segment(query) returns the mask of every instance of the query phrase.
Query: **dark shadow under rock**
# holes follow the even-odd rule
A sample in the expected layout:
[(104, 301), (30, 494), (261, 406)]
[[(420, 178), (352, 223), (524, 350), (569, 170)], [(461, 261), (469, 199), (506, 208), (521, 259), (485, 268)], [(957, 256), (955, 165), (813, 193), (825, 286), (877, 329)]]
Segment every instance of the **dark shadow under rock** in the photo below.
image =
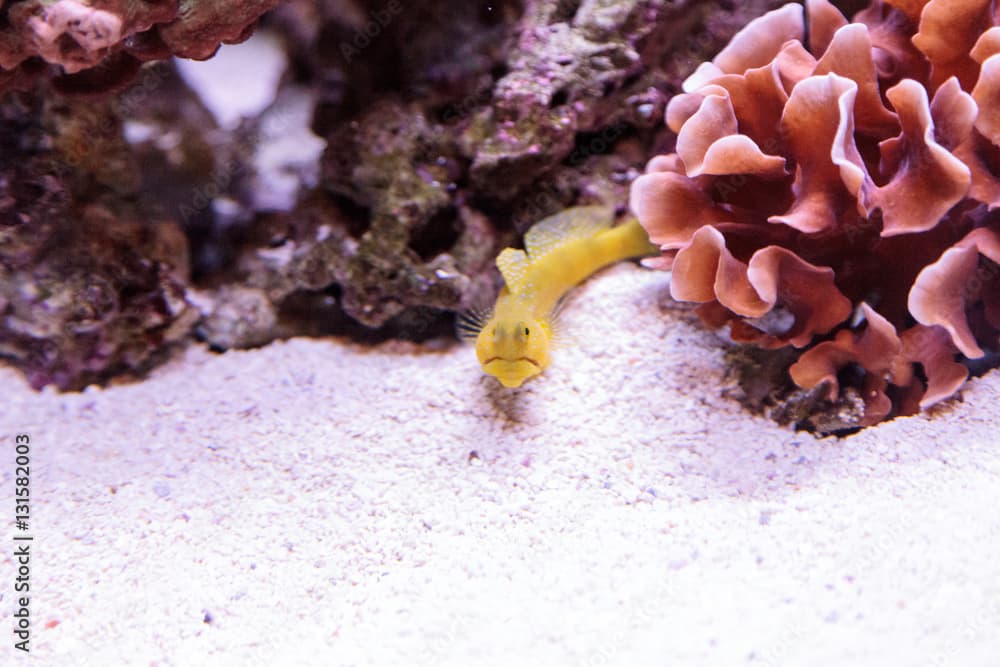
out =
[(842, 436), (855, 432), (864, 425), (865, 404), (857, 387), (845, 387), (836, 401), (827, 400), (827, 388), (824, 384), (810, 390), (798, 389), (791, 380), (787, 369), (800, 357), (801, 351), (790, 347), (768, 350), (748, 345), (736, 345), (725, 350), (730, 379), (736, 384), (723, 393), (736, 400), (753, 413), (763, 415), (783, 425), (793, 426), (797, 430), (808, 431), (820, 437), (830, 435)]

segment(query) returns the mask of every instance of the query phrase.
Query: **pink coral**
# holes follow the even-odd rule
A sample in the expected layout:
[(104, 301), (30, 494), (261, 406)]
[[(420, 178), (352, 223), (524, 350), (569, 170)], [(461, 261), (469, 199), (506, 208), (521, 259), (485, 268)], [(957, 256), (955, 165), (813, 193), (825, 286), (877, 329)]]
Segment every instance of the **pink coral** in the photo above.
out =
[(654, 158), (632, 188), (630, 205), (664, 255), (650, 263), (673, 271), (671, 293), (676, 299), (700, 303), (707, 324), (729, 323), (733, 339), (768, 347), (794, 346), (804, 351), (789, 371), (794, 382), (806, 390), (825, 384), (830, 399), (838, 397), (840, 372), (851, 364), (864, 371), (858, 387), (865, 402), (864, 424), (927, 407), (954, 394), (966, 379), (967, 369), (956, 358), (977, 359), (997, 348), (1000, 325), (1000, 95), (1000, 14), (987, 0), (873, 1), (850, 22), (827, 0), (807, 0), (804, 7), (791, 3), (752, 22), (711, 62), (702, 64), (668, 105), (665, 121), (677, 134), (675, 153)]
[(97, 64), (111, 46), (122, 38), (122, 18), (116, 14), (89, 6), (74, 0), (60, 0), (45, 9), (41, 15), (29, 17), (27, 24), (33, 33), (34, 45), (40, 55), (49, 62), (61, 62), (67, 72), (74, 72)]
[(65, 91), (97, 92), (122, 85), (134, 76), (141, 62), (175, 56), (198, 59), (210, 58), (222, 43), (235, 43), (247, 38), (259, 17), (278, 4), (278, 0), (197, 0), (181, 3), (177, 0), (24, 0), (4, 9), (4, 20), (0, 28), (0, 92), (9, 87), (25, 86), (23, 81), (41, 73), (36, 58), (62, 69), (53, 73), (57, 78), (57, 87)]

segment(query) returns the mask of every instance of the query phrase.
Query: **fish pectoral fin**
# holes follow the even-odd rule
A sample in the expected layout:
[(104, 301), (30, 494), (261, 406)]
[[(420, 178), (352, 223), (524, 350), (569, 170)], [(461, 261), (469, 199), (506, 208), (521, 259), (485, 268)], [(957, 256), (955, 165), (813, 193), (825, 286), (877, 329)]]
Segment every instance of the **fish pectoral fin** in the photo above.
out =
[(524, 238), (525, 248), (532, 261), (537, 260), (561, 246), (567, 242), (592, 236), (602, 230), (610, 227), (614, 219), (614, 211), (610, 208), (599, 206), (580, 206), (566, 209), (559, 213), (539, 221), (527, 231)]
[(502, 275), (508, 290), (512, 293), (518, 293), (522, 282), (527, 274), (530, 264), (527, 254), (523, 250), (511, 248), (505, 248), (498, 256), (496, 260), (496, 264)]
[(488, 307), (473, 307), (459, 313), (456, 318), (455, 328), (459, 338), (464, 339), (474, 340), (492, 316), (492, 308)]

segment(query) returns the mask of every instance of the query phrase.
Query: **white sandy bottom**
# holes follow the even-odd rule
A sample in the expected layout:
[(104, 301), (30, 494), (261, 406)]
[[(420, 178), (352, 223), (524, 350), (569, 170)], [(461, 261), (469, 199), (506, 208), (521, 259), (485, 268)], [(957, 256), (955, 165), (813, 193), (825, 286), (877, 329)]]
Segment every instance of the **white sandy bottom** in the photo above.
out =
[[(995, 665), (1000, 648), (1000, 375), (973, 380), (963, 396), (928, 415), (896, 420), (843, 440), (817, 440), (754, 417), (721, 395), (723, 368), (718, 339), (666, 305), (666, 276), (622, 265), (591, 281), (566, 310), (563, 322), (574, 339), (544, 375), (512, 393), (479, 373), (468, 346), (433, 352), (397, 342), (371, 350), (333, 340), (296, 340), (253, 351), (213, 355), (195, 346), (142, 382), (66, 395), (33, 393), (11, 369), (0, 369), (0, 440), (9, 452), (16, 432), (33, 439), (33, 665), (810, 665)], [(5, 550), (2, 614), (13, 613), (8, 539)], [(0, 497), (13, 496), (13, 465), (7, 456)], [(14, 653), (7, 630), (0, 665)]]

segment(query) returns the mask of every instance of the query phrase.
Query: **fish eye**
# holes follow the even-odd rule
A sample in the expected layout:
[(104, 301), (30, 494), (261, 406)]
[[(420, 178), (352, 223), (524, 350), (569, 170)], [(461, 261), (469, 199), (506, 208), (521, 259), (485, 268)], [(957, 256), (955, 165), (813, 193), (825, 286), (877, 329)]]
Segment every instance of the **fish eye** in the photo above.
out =
[(524, 335), (527, 336), (530, 334), (529, 328), (525, 326), (524, 331)]

